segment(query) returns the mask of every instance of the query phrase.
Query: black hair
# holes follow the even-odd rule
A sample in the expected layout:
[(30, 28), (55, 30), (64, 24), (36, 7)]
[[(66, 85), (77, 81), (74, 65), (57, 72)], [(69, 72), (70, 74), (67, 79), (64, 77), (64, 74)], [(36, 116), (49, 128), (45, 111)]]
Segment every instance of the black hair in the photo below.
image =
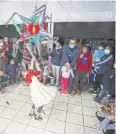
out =
[(102, 46), (104, 49), (106, 47), (105, 43), (102, 43), (98, 46)]
[(74, 40), (77, 41), (76, 38), (72, 37), (69, 37), (70, 40)]
[(3, 38), (4, 37), (0, 36), (0, 40), (3, 40)]

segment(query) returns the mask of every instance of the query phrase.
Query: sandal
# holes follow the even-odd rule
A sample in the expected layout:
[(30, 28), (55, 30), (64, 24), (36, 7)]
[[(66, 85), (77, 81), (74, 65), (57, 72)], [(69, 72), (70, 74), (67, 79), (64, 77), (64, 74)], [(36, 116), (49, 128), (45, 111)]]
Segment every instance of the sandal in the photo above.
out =
[(38, 120), (40, 121), (44, 118), (40, 117), (37, 117), (39, 118), (35, 117), (35, 120)]
[(33, 114), (29, 113), (30, 118), (31, 117), (36, 116), (36, 114)]

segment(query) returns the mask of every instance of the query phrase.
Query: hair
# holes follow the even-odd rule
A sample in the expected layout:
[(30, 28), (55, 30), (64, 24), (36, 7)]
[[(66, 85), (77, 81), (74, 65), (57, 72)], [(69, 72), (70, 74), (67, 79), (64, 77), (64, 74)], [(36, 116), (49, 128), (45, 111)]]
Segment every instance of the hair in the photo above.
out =
[(0, 40), (3, 40), (3, 38), (4, 37), (0, 36)]
[(104, 49), (106, 47), (105, 43), (102, 43), (98, 46), (102, 46)]
[(69, 40), (75, 40), (77, 43), (77, 39), (73, 37), (69, 37)]

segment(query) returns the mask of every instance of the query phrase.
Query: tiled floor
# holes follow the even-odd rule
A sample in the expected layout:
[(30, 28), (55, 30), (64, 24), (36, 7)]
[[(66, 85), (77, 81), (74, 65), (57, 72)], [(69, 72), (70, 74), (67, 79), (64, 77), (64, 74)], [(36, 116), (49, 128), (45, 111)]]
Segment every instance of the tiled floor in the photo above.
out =
[[(95, 103), (92, 101), (93, 97), (93, 96), (87, 93), (82, 93), (82, 95), (78, 96), (71, 97), (67, 95), (66, 96), (62, 96), (58, 93), (48, 105), (44, 106), (43, 110), (46, 114), (45, 116), (42, 112), (43, 120), (41, 121), (37, 121), (30, 117), (28, 115), (30, 111), (31, 107), (30, 88), (29, 87), (25, 87), (21, 84), (12, 88), (11, 86), (7, 88), (9, 92), (8, 93), (4, 95), (0, 95), (0, 134), (33, 134), (31, 133), (38, 134), (89, 134), (102, 134), (102, 131), (98, 130), (95, 126), (98, 122), (97, 118), (95, 116), (95, 112), (99, 109), (99, 105)], [(54, 88), (56, 87), (52, 87), (50, 88)]]

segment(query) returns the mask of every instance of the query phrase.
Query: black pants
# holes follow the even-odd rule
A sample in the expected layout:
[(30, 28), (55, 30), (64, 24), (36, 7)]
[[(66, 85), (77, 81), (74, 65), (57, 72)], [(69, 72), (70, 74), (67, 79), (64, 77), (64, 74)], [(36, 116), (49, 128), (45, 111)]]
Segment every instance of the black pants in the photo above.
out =
[(97, 91), (97, 89), (100, 89), (101, 81), (101, 75), (99, 75), (97, 74), (95, 78), (94, 87), (94, 91)]
[(87, 73), (88, 72), (76, 70), (76, 73), (74, 77), (74, 84), (73, 88), (74, 90), (78, 90), (82, 91), (83, 89), (85, 76)]

